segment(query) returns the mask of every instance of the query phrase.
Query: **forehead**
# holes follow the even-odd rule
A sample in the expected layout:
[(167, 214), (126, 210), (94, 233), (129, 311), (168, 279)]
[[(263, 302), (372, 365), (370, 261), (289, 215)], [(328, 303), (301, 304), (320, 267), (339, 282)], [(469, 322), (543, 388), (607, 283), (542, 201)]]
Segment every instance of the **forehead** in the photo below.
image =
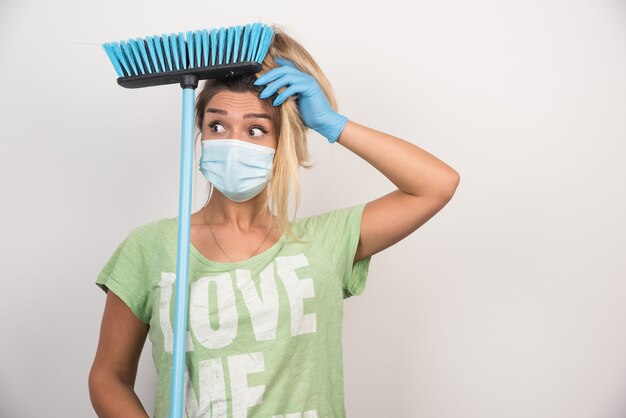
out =
[(220, 91), (212, 97), (205, 107), (205, 113), (208, 108), (216, 108), (224, 110), (228, 112), (229, 116), (237, 117), (241, 118), (244, 114), (251, 113), (268, 113), (272, 116), (271, 106), (266, 102), (259, 99), (257, 95), (251, 92), (245, 92), (241, 93), (228, 91)]

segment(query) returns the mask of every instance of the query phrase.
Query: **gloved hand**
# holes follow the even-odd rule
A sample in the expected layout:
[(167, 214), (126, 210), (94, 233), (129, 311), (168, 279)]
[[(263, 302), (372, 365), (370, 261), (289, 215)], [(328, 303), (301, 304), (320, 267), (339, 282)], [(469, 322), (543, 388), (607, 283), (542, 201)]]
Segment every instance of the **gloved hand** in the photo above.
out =
[(294, 63), (286, 59), (278, 57), (274, 61), (282, 66), (270, 70), (256, 80), (255, 85), (268, 85), (261, 93), (259, 97), (264, 99), (276, 93), (279, 88), (289, 86), (279, 94), (273, 102), (273, 106), (278, 106), (294, 93), (298, 94), (296, 101), (301, 117), (307, 127), (314, 130), (327, 138), (330, 143), (335, 143), (348, 120), (346, 117), (336, 112), (332, 109), (321, 88), (314, 77), (297, 69)]

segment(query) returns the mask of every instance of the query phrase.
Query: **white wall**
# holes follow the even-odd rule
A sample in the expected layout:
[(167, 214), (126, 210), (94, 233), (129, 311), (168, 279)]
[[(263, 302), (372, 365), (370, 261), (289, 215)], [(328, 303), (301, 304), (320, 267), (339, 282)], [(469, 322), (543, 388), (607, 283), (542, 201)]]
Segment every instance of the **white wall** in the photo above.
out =
[[(181, 93), (175, 86), (130, 91), (117, 86), (113, 69), (99, 43), (133, 37), (258, 21), (282, 24), (309, 49), (333, 82), (343, 113), (353, 120), (411, 141), (454, 167), (463, 177), (454, 199), (435, 218), (395, 246), (373, 257), (366, 293), (345, 302), (344, 342), (346, 405), (349, 417), (502, 418), (614, 418), (626, 416), (626, 273), (626, 80), (626, 18), (624, 2), (602, 0), (450, 1), (219, 1), (1, 1), (0, 10), (1, 101), (0, 186), (2, 190), (0, 252), (3, 275), (0, 294), (0, 417), (95, 417), (88, 397), (87, 376), (95, 352), (105, 295), (93, 283), (99, 270), (131, 228), (154, 219), (177, 215)], [(310, 141), (317, 168), (303, 174), (302, 216), (374, 199), (393, 190), (393, 185), (359, 157), (315, 134)], [(148, 411), (153, 409), (155, 375), (147, 341), (136, 388)]]

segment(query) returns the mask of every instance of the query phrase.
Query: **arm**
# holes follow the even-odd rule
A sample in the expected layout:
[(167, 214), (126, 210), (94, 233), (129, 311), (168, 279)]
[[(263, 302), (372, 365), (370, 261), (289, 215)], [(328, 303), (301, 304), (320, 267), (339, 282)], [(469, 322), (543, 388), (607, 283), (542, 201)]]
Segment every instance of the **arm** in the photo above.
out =
[(443, 208), (452, 197), (460, 180), (459, 174), (449, 166), (424, 150), (406, 141), (350, 121), (349, 120), (336, 141), (364, 159), (396, 185), (398, 189), (386, 195), (367, 203), (363, 211), (361, 223), (360, 238), (355, 257), (355, 262), (379, 252), (403, 239), (421, 226)]
[(111, 417), (139, 417), (144, 418), (149, 417), (134, 391), (134, 386), (138, 363), (149, 327), (137, 318), (130, 309), (119, 297), (109, 290), (107, 296), (100, 332), (100, 337), (96, 354), (89, 376), (89, 391), (92, 404), (98, 416), (102, 418)]
[(352, 122), (333, 110), (314, 76), (300, 71), (294, 63), (287, 59), (276, 57), (275, 61), (282, 66), (270, 70), (256, 80), (255, 85), (268, 84), (258, 97), (262, 99), (268, 98), (281, 88), (286, 87), (273, 101), (273, 106), (278, 106), (297, 92), (297, 105), (304, 124), (327, 138), (331, 142), (338, 142), (367, 161), (397, 186), (397, 190), (367, 204), (364, 209), (361, 222), (359, 243), (355, 257), (355, 262), (380, 251), (396, 243), (417, 229), (444, 207), (454, 194), (460, 178), (456, 171), (429, 153), (406, 141)]

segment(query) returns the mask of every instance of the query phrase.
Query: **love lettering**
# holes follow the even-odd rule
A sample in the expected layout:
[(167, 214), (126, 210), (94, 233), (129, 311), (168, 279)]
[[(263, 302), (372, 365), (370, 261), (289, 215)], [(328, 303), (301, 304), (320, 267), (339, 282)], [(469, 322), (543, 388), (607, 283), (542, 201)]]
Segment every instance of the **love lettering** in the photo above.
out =
[[(291, 326), (291, 337), (316, 332), (316, 313), (305, 313), (303, 300), (315, 296), (313, 278), (298, 278), (297, 269), (308, 265), (308, 260), (304, 254), (293, 256), (276, 257), (259, 275), (259, 293), (248, 269), (237, 269), (232, 273), (228, 272), (213, 276), (202, 277), (191, 284), (189, 292), (189, 323), (191, 331), (202, 346), (208, 349), (217, 349), (225, 347), (232, 343), (237, 335), (239, 318), (236, 306), (235, 285), (241, 293), (243, 302), (248, 310), (253, 331), (257, 341), (275, 340), (278, 323), (279, 305), (277, 283), (277, 277), (281, 280), (286, 290), (290, 310)], [(175, 273), (161, 272), (160, 289), (159, 319), (164, 338), (164, 350), (170, 354), (173, 350), (173, 332), (170, 314), (173, 285), (176, 279)], [(216, 308), (219, 324), (216, 330), (212, 329), (209, 320), (209, 302), (208, 293), (211, 282), (215, 285), (217, 297)], [(187, 332), (186, 351), (195, 351), (190, 332)], [(231, 274), (236, 278), (234, 286)]]

